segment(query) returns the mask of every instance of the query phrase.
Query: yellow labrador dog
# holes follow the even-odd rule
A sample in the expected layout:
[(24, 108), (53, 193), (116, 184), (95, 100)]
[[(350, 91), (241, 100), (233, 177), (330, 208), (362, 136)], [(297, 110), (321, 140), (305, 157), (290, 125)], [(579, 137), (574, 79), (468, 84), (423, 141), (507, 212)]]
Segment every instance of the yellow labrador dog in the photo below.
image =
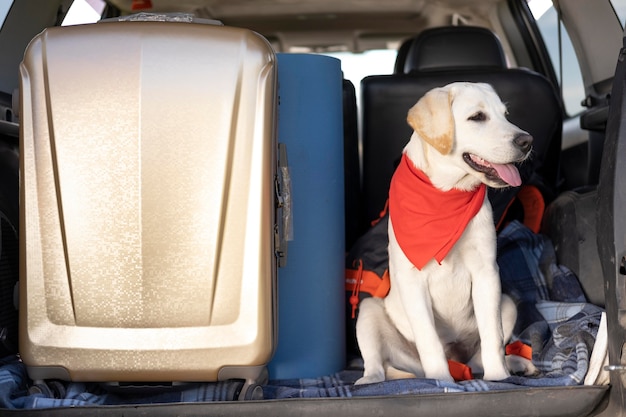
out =
[(407, 120), (414, 131), (391, 183), (389, 205), (389, 264), (391, 288), (385, 299), (369, 298), (362, 301), (357, 322), (357, 337), (364, 361), (364, 375), (357, 384), (378, 382), (392, 377), (391, 370), (400, 370), (417, 376), (452, 381), (447, 359), (467, 363), (486, 380), (502, 380), (510, 375), (505, 359), (504, 344), (510, 338), (517, 314), (513, 300), (501, 294), (499, 271), (496, 262), (496, 235), (491, 207), (485, 195), (486, 185), (497, 188), (521, 185), (518, 169), (513, 164), (525, 160), (531, 151), (532, 136), (506, 120), (506, 107), (489, 84), (455, 83), (430, 91), (409, 110)]

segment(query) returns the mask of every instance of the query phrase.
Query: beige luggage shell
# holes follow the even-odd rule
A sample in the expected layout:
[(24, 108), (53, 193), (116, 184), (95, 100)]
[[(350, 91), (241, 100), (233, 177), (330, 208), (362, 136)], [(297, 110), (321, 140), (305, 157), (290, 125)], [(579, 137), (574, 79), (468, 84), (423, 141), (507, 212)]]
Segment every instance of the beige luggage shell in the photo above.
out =
[(254, 378), (273, 355), (275, 333), (275, 305), (274, 210), (276, 74), (275, 55), (266, 40), (251, 31), (197, 23), (147, 22), (113, 22), (45, 30), (30, 43), (21, 66), (21, 192), (20, 351), (32, 379), (58, 378), (79, 381), (208, 381), (235, 377)]

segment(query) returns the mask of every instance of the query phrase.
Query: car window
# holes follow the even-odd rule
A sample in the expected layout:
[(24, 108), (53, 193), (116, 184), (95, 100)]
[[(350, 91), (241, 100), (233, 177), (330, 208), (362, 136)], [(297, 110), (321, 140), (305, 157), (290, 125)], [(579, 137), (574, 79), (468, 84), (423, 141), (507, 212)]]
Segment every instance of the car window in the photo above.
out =
[(0, 0), (0, 28), (1, 28), (13, 2), (12, 0)]
[(360, 98), (360, 83), (363, 78), (369, 75), (385, 75), (393, 73), (395, 61), (397, 54), (397, 48), (389, 49), (372, 50), (360, 53), (344, 52), (333, 52), (324, 54), (336, 58), (340, 60), (344, 78), (351, 81), (354, 85), (357, 98)]
[[(570, 39), (563, 25), (559, 24), (557, 13), (550, 1), (538, 0), (530, 0), (529, 7), (535, 18), (542, 36), (561, 86), (566, 113), (571, 116), (575, 115), (585, 110), (581, 103), (585, 97), (585, 88), (575, 52)], [(559, 29), (561, 37), (561, 48), (559, 48)]]
[(62, 23), (63, 26), (92, 23), (97, 22), (100, 18), (105, 6), (105, 0), (75, 0), (68, 11)]
[(626, 0), (611, 0), (612, 5), (619, 19), (622, 26), (623, 28), (626, 24)]

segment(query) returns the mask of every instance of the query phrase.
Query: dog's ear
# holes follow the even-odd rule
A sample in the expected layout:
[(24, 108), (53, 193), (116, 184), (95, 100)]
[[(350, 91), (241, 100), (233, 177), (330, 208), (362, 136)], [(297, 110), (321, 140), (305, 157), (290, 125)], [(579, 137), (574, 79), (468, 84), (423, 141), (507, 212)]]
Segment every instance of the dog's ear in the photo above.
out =
[(439, 88), (429, 91), (408, 111), (407, 122), (420, 137), (440, 152), (445, 155), (451, 152), (453, 144), (454, 132), (454, 121), (451, 108), (452, 100), (452, 93), (448, 90)]

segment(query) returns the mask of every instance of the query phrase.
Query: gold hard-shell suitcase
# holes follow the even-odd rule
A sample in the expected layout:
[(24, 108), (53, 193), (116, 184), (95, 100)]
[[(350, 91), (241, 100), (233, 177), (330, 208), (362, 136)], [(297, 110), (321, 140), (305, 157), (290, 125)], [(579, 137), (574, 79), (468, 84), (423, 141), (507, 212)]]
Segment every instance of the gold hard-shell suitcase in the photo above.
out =
[(52, 378), (79, 381), (210, 381), (237, 378), (252, 380), (261, 378), (275, 346), (276, 229), (276, 69), (274, 51), (265, 39), (251, 31), (208, 24), (164, 21), (128, 21), (46, 29), (29, 44), (21, 68), (20, 353), (33, 380)]

